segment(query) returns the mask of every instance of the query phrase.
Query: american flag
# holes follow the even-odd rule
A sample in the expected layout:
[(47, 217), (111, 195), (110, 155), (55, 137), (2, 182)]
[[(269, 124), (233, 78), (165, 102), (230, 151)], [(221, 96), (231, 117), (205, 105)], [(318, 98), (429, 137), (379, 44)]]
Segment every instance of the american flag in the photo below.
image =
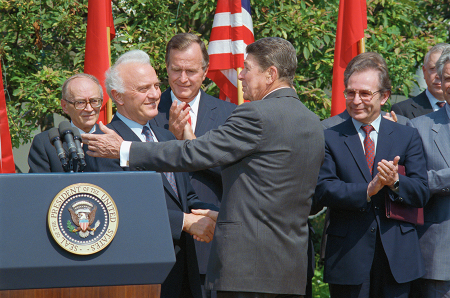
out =
[(210, 59), (210, 64), (207, 77), (214, 81), (220, 90), (220, 99), (229, 101), (238, 104), (237, 87), (237, 67), (244, 67), (244, 55), (246, 46), (254, 42), (253, 26), (252, 22), (250, 6), (250, 0), (218, 0), (217, 6), (212, 28), (208, 51)]

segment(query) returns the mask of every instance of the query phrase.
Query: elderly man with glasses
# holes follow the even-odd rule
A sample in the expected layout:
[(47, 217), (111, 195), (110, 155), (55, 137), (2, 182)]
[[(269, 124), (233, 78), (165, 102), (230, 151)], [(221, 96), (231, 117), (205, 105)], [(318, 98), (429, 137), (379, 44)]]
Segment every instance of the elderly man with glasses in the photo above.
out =
[[(425, 273), (415, 224), (388, 218), (385, 211), (386, 202), (394, 202), (404, 207), (423, 207), (428, 199), (426, 164), (420, 137), (416, 129), (387, 120), (381, 116), (381, 106), (385, 104), (390, 95), (391, 84), (385, 62), (381, 56), (375, 53), (377, 59), (367, 59), (368, 53), (357, 55), (348, 65), (344, 74), (346, 105), (350, 118), (340, 124), (325, 130), (325, 159), (320, 171), (314, 199), (316, 205), (329, 207), (330, 213), (330, 221), (327, 230), (327, 241), (325, 255), (324, 281), (329, 283), (331, 297), (401, 297), (408, 298), (411, 282)], [(400, 175), (403, 166), (407, 175)]]
[[(64, 112), (70, 117), (72, 126), (78, 129), (80, 133), (93, 133), (97, 128), (96, 123), (98, 119), (103, 100), (103, 90), (98, 80), (92, 75), (81, 73), (68, 78), (64, 83), (62, 87), (62, 95), (61, 106)], [(58, 172), (64, 172), (60, 159), (58, 157), (55, 149), (48, 138), (48, 131), (44, 131), (34, 137), (28, 156), (29, 172), (32, 173)]]

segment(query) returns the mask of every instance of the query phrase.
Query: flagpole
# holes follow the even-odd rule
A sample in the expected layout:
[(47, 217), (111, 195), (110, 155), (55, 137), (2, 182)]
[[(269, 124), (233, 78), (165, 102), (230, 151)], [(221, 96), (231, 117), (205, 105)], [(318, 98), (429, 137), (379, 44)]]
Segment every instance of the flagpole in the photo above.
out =
[(365, 53), (365, 39), (364, 37), (360, 40), (359, 40), (357, 44), (358, 48), (358, 54)]
[(237, 70), (237, 87), (238, 101), (238, 105), (242, 105), (240, 104), (244, 103), (243, 94), (242, 85), (242, 81), (239, 80), (239, 75), (242, 70), (242, 67), (238, 67)]

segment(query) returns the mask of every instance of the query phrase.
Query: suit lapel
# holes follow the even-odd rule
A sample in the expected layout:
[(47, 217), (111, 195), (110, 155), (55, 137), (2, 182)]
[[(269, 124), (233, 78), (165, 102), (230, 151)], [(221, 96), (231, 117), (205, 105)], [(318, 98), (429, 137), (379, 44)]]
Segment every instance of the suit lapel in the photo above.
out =
[(430, 130), (432, 130), (431, 135), (438, 149), (446, 163), (449, 168), (450, 166), (450, 140), (448, 137), (450, 134), (450, 125), (448, 117), (445, 108), (443, 108), (437, 112), (435, 123)]
[(380, 162), (383, 158), (387, 158), (387, 154), (391, 151), (392, 144), (397, 141), (393, 139), (392, 134), (394, 132), (394, 128), (392, 127), (392, 123), (389, 122), (389, 120), (382, 118), (381, 120), (377, 143), (376, 154), (374, 161), (373, 177), (378, 173), (377, 166), (378, 162)]
[(372, 179), (370, 172), (361, 142), (360, 138), (352, 122), (351, 117), (343, 123), (343, 128), (342, 133), (346, 139), (344, 141), (349, 150), (353, 157), (361, 173), (367, 182), (370, 182)]
[(211, 123), (215, 123), (216, 119), (214, 111), (217, 107), (210, 101), (204, 99), (206, 95), (204, 91), (200, 90), (201, 93), (199, 105), (197, 116), (197, 121), (196, 126), (195, 133), (198, 137), (204, 134), (212, 128), (213, 126), (207, 124)]

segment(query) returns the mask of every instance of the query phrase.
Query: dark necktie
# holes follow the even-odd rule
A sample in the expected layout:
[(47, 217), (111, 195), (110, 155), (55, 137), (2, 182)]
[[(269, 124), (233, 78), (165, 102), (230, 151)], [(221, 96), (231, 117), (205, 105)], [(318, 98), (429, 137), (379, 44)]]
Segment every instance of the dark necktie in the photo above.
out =
[[(188, 122), (191, 126), (192, 125), (191, 120), (190, 114), (189, 112), (189, 117)], [(189, 107), (191, 106), (187, 103), (186, 104), (183, 109), (184, 110), (188, 108)]]
[(447, 102), (443, 101), (439, 101), (435, 104), (440, 108), (442, 108), (445, 104)]
[(360, 127), (362, 128), (362, 129), (365, 133), (364, 145), (365, 155), (371, 175), (372, 175), (374, 161), (375, 153), (375, 145), (373, 141), (370, 137), (370, 132), (374, 130), (373, 126), (369, 125), (368, 125)]
[[(164, 172), (164, 174), (166, 177), (172, 188), (178, 197), (178, 193), (175, 178), (173, 172)], [(144, 126), (142, 132), (144, 135), (146, 139), (146, 142), (154, 142), (151, 130), (146, 126)]]

